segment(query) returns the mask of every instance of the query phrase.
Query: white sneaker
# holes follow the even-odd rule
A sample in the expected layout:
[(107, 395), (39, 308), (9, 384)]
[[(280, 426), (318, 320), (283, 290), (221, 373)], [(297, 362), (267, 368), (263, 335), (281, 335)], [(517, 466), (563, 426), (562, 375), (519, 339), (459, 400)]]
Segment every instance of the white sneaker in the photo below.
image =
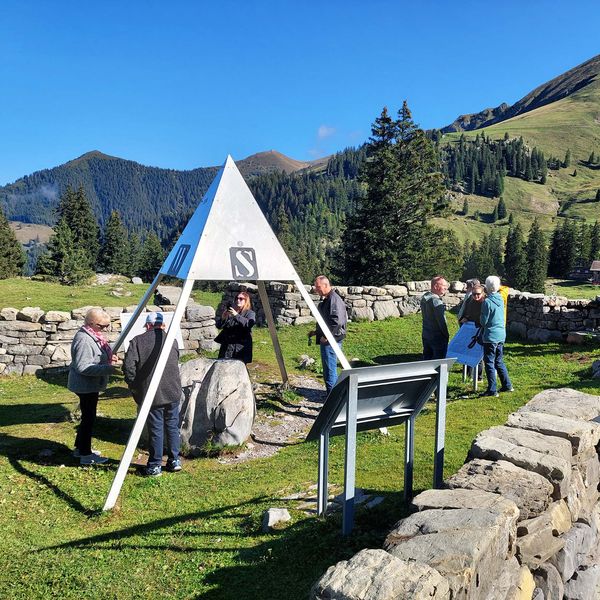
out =
[(100, 456), (93, 453), (89, 455), (84, 455), (80, 457), (80, 465), (87, 465), (102, 464), (108, 461), (107, 457)]
[[(72, 456), (75, 458), (79, 458), (81, 457), (80, 450), (76, 447), (72, 452)], [(92, 449), (92, 454), (97, 456), (101, 456), (102, 455), (101, 451), (94, 449)]]

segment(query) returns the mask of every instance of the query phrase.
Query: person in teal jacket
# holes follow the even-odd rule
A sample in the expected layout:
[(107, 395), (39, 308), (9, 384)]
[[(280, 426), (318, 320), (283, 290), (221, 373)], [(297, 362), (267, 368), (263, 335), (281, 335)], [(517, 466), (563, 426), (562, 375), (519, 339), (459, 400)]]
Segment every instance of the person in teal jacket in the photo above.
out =
[(487, 381), (487, 389), (481, 396), (498, 396), (496, 377), (497, 372), (501, 382), (500, 392), (513, 392), (513, 387), (503, 357), (503, 350), (506, 333), (503, 297), (498, 292), (500, 285), (500, 279), (496, 276), (489, 276), (486, 280), (485, 284), (487, 296), (483, 303), (480, 321), (483, 328), (482, 337), (484, 352), (484, 362)]

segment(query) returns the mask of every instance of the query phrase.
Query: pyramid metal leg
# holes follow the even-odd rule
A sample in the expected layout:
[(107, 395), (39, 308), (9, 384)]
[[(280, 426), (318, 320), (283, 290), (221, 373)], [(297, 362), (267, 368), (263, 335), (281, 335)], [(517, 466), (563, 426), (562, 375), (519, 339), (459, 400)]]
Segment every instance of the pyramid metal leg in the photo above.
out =
[(141, 313), (143, 312), (150, 298), (160, 283), (163, 278), (163, 274), (159, 273), (151, 284), (138, 304), (131, 318), (128, 323), (122, 331), (117, 340), (113, 346), (113, 352), (116, 353), (123, 343), (131, 329), (132, 329)]
[(257, 285), (260, 299), (265, 314), (270, 335), (273, 346), (284, 386), (288, 386), (288, 376), (279, 342), (275, 325), (265, 285), (263, 281), (257, 281)]
[(123, 483), (145, 423), (162, 376), (172, 346), (179, 328), (182, 316), (193, 287), (194, 281), (190, 279), (185, 281), (180, 298), (177, 305), (170, 325), (168, 329), (156, 364), (152, 374), (147, 392), (141, 406), (133, 429), (126, 446), (103, 508), (104, 511), (112, 509), (117, 501)]

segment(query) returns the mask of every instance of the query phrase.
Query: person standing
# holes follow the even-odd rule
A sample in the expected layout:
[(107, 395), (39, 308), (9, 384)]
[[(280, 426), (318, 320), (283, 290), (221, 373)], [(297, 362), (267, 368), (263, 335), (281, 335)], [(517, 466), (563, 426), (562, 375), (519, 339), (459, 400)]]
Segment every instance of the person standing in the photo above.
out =
[(483, 328), (482, 336), (484, 351), (484, 360), (487, 382), (487, 390), (480, 395), (498, 397), (496, 378), (496, 372), (501, 382), (500, 392), (513, 392), (513, 387), (503, 357), (503, 351), (506, 334), (503, 297), (498, 293), (500, 286), (500, 279), (496, 276), (489, 276), (486, 280), (485, 284), (487, 296), (483, 303), (480, 320)]
[[(315, 279), (314, 286), (316, 292), (322, 298), (318, 306), (318, 310), (340, 348), (346, 335), (347, 323), (347, 314), (345, 302), (332, 287), (328, 278), (321, 274)], [(320, 349), (324, 381), (328, 395), (337, 381), (337, 357), (318, 323), (316, 329), (308, 333), (309, 339), (315, 336)]]
[(81, 413), (81, 421), (77, 431), (73, 456), (80, 459), (80, 465), (91, 465), (105, 463), (108, 459), (102, 456), (100, 452), (92, 449), (91, 439), (96, 418), (97, 406), (100, 392), (107, 388), (109, 376), (115, 372), (115, 365), (118, 361), (103, 334), (110, 326), (110, 316), (100, 308), (93, 308), (86, 313), (83, 326), (76, 332), (71, 345), (71, 364), (69, 370), (67, 387), (79, 397)]
[(448, 283), (443, 276), (436, 276), (431, 280), (430, 291), (425, 293), (421, 299), (420, 305), (422, 314), (422, 326), (423, 360), (441, 359), (446, 357), (449, 338), (449, 334), (445, 316), (445, 306), (442, 300), (448, 289)]
[[(179, 415), (182, 388), (179, 369), (179, 352), (175, 341), (168, 355), (167, 361), (147, 418), (149, 445), (149, 456), (145, 472), (146, 476), (159, 477), (162, 472), (163, 442), (164, 431), (166, 431), (167, 460), (166, 471), (177, 472), (182, 470), (179, 454), (180, 448)], [(146, 332), (131, 339), (123, 364), (124, 378), (137, 404), (141, 405), (147, 393), (155, 366), (158, 360), (166, 335), (162, 313), (151, 312), (147, 315), (145, 324)]]
[(459, 323), (461, 323), (466, 309), (471, 300), (474, 287), (481, 285), (479, 280), (475, 278), (466, 280), (466, 293), (462, 303), (461, 304), (458, 311), (457, 316)]
[(256, 316), (253, 310), (250, 297), (247, 292), (242, 291), (237, 293), (234, 306), (229, 305), (216, 320), (216, 326), (222, 330), (214, 340), (221, 345), (218, 357), (220, 358), (240, 360), (246, 364), (252, 362), (253, 344), (251, 331), (256, 321)]

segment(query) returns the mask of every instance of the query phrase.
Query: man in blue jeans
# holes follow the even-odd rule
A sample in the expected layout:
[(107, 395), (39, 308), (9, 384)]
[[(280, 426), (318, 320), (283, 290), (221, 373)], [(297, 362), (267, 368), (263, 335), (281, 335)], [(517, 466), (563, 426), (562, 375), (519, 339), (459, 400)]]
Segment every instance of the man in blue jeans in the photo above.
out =
[(500, 288), (500, 279), (496, 276), (489, 276), (486, 280), (485, 284), (487, 296), (483, 303), (480, 321), (483, 328), (482, 338), (484, 350), (484, 360), (487, 382), (487, 390), (480, 395), (498, 397), (496, 378), (496, 371), (501, 382), (500, 392), (512, 392), (513, 388), (503, 357), (503, 348), (506, 336), (504, 312), (504, 302), (502, 296), (497, 292)]
[[(318, 310), (339, 346), (341, 348), (342, 342), (346, 335), (347, 319), (346, 305), (340, 296), (332, 287), (327, 277), (320, 275), (315, 279), (314, 286), (315, 290), (321, 298)], [(315, 336), (320, 348), (323, 371), (327, 395), (337, 382), (337, 356), (318, 324), (316, 330), (309, 332), (309, 338)]]
[[(178, 472), (182, 469), (179, 453), (180, 447), (179, 412), (182, 389), (178, 363), (179, 352), (175, 341), (169, 354), (164, 371), (147, 418), (149, 445), (149, 456), (145, 472), (146, 476), (159, 477), (162, 472), (163, 444), (163, 435), (166, 430), (167, 461), (166, 471)], [(130, 343), (123, 364), (124, 378), (130, 389), (137, 404), (141, 405), (146, 395), (155, 365), (156, 366), (165, 335), (162, 313), (151, 312), (147, 315), (144, 333), (133, 338)]]

